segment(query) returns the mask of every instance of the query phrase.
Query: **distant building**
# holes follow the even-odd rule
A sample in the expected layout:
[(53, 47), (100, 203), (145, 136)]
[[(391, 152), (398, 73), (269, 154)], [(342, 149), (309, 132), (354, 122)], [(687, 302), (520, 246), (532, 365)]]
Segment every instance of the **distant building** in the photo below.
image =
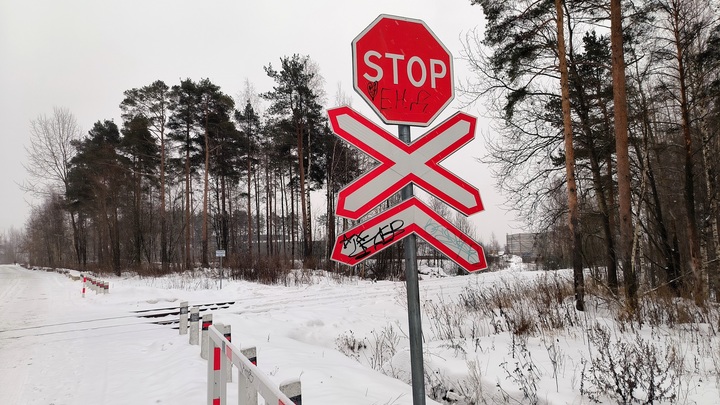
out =
[(504, 253), (518, 256), (522, 258), (524, 262), (534, 262), (540, 257), (539, 238), (543, 235), (536, 233), (521, 233), (517, 234), (508, 234), (506, 237), (506, 247), (507, 251)]

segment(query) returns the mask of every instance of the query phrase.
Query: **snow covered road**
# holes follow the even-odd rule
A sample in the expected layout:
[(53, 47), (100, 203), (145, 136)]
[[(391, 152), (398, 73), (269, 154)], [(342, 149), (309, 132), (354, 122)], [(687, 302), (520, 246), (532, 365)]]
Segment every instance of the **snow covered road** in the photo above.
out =
[[(0, 269), (0, 404), (54, 404), (180, 404), (201, 403), (204, 399), (204, 363), (190, 346), (168, 327), (142, 323), (138, 319), (97, 302), (99, 297), (81, 298), (80, 283), (58, 273), (27, 270), (18, 266), (3, 265)], [(186, 378), (174, 378), (175, 374), (192, 378), (196, 384)], [(180, 359), (185, 364), (177, 364)]]

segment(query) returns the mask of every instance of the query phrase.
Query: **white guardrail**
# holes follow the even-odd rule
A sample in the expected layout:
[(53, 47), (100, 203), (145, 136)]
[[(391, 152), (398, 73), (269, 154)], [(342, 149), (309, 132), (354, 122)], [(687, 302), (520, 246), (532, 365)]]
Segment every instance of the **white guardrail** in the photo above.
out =
[(279, 388), (261, 371), (257, 367), (252, 358), (255, 352), (255, 348), (249, 348), (241, 351), (229, 341), (229, 327), (222, 324), (208, 325), (207, 353), (211, 354), (208, 360), (208, 390), (207, 405), (227, 405), (227, 384), (232, 378), (232, 365), (238, 370), (238, 405), (258, 405), (258, 393), (262, 396), (266, 404), (291, 405), (302, 405), (300, 380), (293, 380), (282, 383)]

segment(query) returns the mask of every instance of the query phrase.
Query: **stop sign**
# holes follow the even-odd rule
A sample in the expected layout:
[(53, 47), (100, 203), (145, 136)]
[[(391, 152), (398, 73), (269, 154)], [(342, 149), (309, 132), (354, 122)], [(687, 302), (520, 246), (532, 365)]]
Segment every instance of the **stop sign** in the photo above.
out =
[(428, 126), (437, 116), (454, 98), (454, 86), (451, 54), (423, 21), (395, 16), (381, 15), (352, 41), (353, 67), (353, 87), (387, 124), (394, 124)]

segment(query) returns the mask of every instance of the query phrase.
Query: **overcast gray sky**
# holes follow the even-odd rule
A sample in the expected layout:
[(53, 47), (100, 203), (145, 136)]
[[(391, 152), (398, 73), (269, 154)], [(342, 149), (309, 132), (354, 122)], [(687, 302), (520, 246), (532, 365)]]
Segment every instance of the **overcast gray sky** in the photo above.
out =
[[(0, 0), (0, 230), (23, 226), (29, 212), (28, 197), (18, 187), (26, 174), (21, 163), (26, 160), (24, 145), (28, 143), (30, 121), (41, 114), (51, 115), (54, 107), (66, 107), (75, 115), (84, 133), (99, 119), (112, 119), (120, 123), (119, 105), (125, 90), (146, 85), (159, 79), (172, 86), (184, 78), (198, 80), (206, 77), (235, 97), (242, 89), (246, 78), (261, 92), (271, 90), (272, 82), (262, 70), (269, 62), (277, 67), (280, 57), (294, 54), (309, 55), (319, 66), (326, 83), (328, 98), (331, 104), (339, 82), (353, 101), (353, 107), (377, 123), (382, 123), (352, 89), (351, 41), (380, 14), (390, 14), (424, 20), (455, 56), (455, 81), (465, 80), (468, 75), (465, 63), (459, 59), (461, 47), (460, 36), (482, 24), (482, 11), (467, 0), (364, 0), (350, 1), (328, 0), (101, 0)], [(479, 188), (486, 210), (472, 217), (479, 236), (488, 241), (492, 232), (503, 242), (505, 234), (517, 232), (519, 224), (514, 222), (514, 215), (500, 208), (504, 200), (494, 188), (488, 169), (473, 159), (486, 153), (481, 133), (488, 130), (488, 123), (481, 119), (478, 126), (477, 139), (447, 160), (445, 166)], [(482, 104), (463, 110), (475, 116), (483, 117)], [(456, 112), (458, 103), (453, 103), (439, 118), (436, 123)], [(413, 135), (422, 133), (422, 129), (413, 129)]]

